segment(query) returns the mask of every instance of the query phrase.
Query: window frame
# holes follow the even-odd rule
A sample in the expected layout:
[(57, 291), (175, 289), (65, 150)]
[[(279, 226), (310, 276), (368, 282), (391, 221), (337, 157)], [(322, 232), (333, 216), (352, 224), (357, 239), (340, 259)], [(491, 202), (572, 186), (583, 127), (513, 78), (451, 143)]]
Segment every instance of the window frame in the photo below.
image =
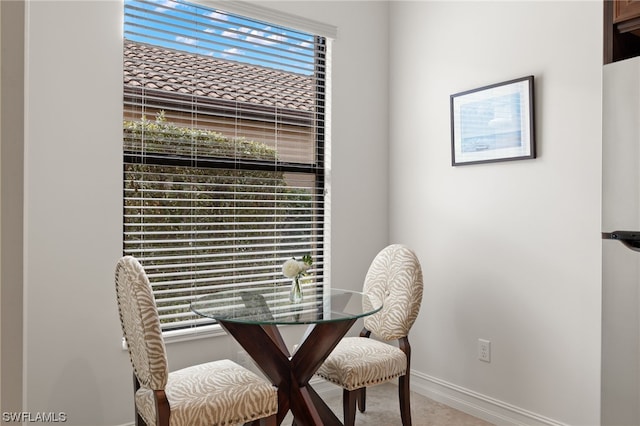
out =
[[(325, 288), (330, 286), (329, 272), (330, 268), (329, 247), (330, 225), (329, 190), (330, 186), (329, 167), (330, 162), (328, 145), (330, 142), (328, 124), (329, 104), (328, 93), (330, 68), (327, 59), (330, 54), (330, 48), (331, 38), (314, 33), (316, 42), (324, 45), (324, 51), (315, 53), (315, 61), (322, 61), (321, 68), (325, 76), (316, 90), (316, 110), (313, 115), (317, 128), (315, 135), (315, 151), (319, 161), (308, 164), (285, 162), (276, 162), (275, 167), (276, 172), (306, 173), (313, 174), (316, 180), (315, 190), (319, 192), (319, 196), (322, 201), (322, 209), (316, 216), (321, 218), (320, 222), (322, 226), (319, 242), (324, 259), (321, 286)], [(225, 334), (217, 324), (195, 325), (184, 328), (172, 330), (163, 330), (163, 334), (168, 342), (172, 342)], [(154, 155), (145, 157), (145, 164), (154, 164), (166, 166), (190, 166), (191, 158), (172, 158), (168, 156)], [(234, 169), (239, 170), (274, 170), (274, 164), (268, 164), (257, 161), (245, 161), (235, 164)], [(224, 159), (210, 158), (198, 161), (198, 167), (204, 166), (212, 168), (228, 169), (230, 163)], [(139, 155), (123, 150), (123, 165), (140, 163)], [(192, 1), (188, 2), (214, 8), (217, 2)], [(268, 9), (250, 6), (251, 10), (258, 11), (257, 15), (263, 16)], [(243, 18), (255, 19), (244, 4)], [(289, 21), (293, 15), (286, 15), (271, 11), (266, 14), (275, 14)], [(234, 14), (225, 1), (221, 9)], [(329, 26), (325, 26), (329, 33), (335, 34), (335, 30)], [(317, 27), (318, 23), (308, 20), (313, 26)], [(296, 18), (296, 22), (304, 22), (304, 19)], [(293, 29), (300, 29), (297, 24)], [(122, 251), (126, 254), (125, 246)], [(127, 89), (125, 85), (125, 97)], [(283, 25), (278, 22), (273, 23)], [(316, 73), (318, 68), (316, 64)]]

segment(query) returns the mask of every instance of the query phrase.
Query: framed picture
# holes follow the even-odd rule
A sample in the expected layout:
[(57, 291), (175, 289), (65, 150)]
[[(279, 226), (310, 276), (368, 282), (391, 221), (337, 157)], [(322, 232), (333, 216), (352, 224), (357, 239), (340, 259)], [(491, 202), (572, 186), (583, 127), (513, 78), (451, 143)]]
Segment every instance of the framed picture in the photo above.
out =
[(502, 161), (518, 160), (535, 158), (533, 75), (491, 85), (451, 95), (450, 99), (452, 148), (452, 166)]

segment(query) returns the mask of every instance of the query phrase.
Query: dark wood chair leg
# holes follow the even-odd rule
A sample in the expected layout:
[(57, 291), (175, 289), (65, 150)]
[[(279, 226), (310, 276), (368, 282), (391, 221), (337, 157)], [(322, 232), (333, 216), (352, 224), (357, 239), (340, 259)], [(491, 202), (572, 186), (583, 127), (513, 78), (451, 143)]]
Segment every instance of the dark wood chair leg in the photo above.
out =
[(358, 408), (361, 413), (365, 412), (366, 408), (366, 387), (363, 387), (358, 390), (359, 393), (358, 398)]
[(154, 392), (156, 405), (157, 421), (157, 426), (169, 426), (170, 414), (170, 406), (164, 390), (155, 390)]
[(409, 374), (399, 377), (399, 384), (398, 388), (401, 418), (403, 426), (411, 426), (411, 418), (410, 397)]
[[(360, 412), (365, 412), (366, 408), (366, 387), (364, 387), (359, 389), (358, 402), (358, 408)], [(371, 331), (369, 330), (365, 327), (361, 331), (359, 336), (362, 337), (369, 338), (371, 335)]]
[(356, 406), (356, 401), (358, 394), (358, 390), (350, 391), (343, 389), (343, 400), (344, 426), (355, 426)]
[(411, 426), (410, 392), (410, 384), (409, 384), (411, 360), (411, 347), (407, 336), (406, 336), (399, 339), (399, 347), (406, 355), (407, 362), (405, 375), (399, 377), (399, 385), (398, 387), (401, 417), (403, 426)]
[(136, 408), (135, 411), (135, 426), (148, 426), (146, 423), (142, 418), (138, 412)]

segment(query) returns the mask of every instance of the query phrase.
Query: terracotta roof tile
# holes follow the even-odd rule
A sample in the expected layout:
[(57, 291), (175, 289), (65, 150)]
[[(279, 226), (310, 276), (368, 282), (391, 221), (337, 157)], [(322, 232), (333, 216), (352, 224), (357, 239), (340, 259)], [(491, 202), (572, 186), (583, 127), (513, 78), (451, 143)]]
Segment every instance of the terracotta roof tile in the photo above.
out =
[(257, 66), (231, 61), (125, 40), (124, 51), (124, 84), (136, 88), (142, 87), (162, 90), (172, 94), (179, 93), (206, 97), (212, 99), (246, 102), (268, 106), (309, 112), (313, 111), (315, 102), (313, 77), (270, 68)]

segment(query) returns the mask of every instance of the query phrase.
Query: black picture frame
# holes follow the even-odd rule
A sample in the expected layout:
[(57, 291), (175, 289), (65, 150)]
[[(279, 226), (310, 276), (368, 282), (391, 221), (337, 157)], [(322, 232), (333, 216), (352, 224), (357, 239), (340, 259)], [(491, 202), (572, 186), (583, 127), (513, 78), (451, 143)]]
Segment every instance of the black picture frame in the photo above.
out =
[(535, 158), (534, 86), (534, 76), (531, 75), (450, 95), (451, 129), (451, 144), (452, 166), (457, 166), (483, 163), (529, 159)]

